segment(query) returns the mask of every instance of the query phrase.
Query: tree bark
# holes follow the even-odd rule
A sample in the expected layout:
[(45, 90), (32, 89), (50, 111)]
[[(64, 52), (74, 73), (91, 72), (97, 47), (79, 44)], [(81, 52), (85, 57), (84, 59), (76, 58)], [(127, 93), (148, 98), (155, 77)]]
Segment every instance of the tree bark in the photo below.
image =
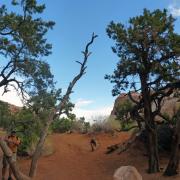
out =
[(6, 159), (9, 164), (12, 171), (14, 175), (17, 180), (30, 180), (32, 179), (22, 173), (18, 168), (16, 163), (12, 161), (12, 153), (8, 146), (7, 145), (3, 140), (0, 140), (0, 145), (3, 152), (6, 157)]
[(149, 154), (148, 152), (149, 157), (148, 166), (148, 172), (150, 173), (154, 173), (159, 172), (159, 162), (158, 147), (157, 133), (156, 130), (150, 130), (148, 133), (148, 150)]
[(142, 96), (144, 104), (144, 118), (147, 132), (148, 136), (148, 147), (147, 145), (148, 151), (148, 158), (149, 156), (148, 165), (148, 172), (150, 173), (154, 173), (159, 172), (159, 162), (158, 147), (158, 143), (157, 134), (156, 125), (154, 121), (152, 112), (151, 101), (150, 91), (147, 84), (147, 77), (144, 75), (143, 74), (141, 78), (142, 92)]
[(171, 149), (171, 153), (170, 157), (169, 162), (166, 169), (164, 173), (165, 176), (172, 176), (177, 174), (177, 170), (179, 165), (180, 153), (179, 147), (180, 141), (180, 114), (179, 112), (177, 116), (178, 120), (177, 118), (176, 128), (173, 136), (173, 140)]
[(29, 174), (29, 175), (32, 179), (35, 176), (37, 167), (37, 163), (42, 151), (43, 146), (48, 133), (48, 129), (49, 129), (51, 122), (52, 124), (53, 118), (54, 117), (50, 117), (48, 122), (46, 123), (45, 127), (41, 133), (40, 138), (38, 142), (34, 153), (32, 158)]

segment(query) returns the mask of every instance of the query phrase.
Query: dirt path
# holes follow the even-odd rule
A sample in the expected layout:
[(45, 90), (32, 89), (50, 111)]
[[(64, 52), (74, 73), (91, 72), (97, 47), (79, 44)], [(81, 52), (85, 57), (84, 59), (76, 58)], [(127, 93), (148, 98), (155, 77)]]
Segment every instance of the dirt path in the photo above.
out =
[[(46, 157), (41, 158), (38, 165), (37, 177), (36, 180), (100, 180), (103, 176), (103, 180), (111, 180), (114, 169), (112, 166), (112, 162), (114, 167), (118, 165), (113, 161), (117, 159), (117, 155), (109, 156), (104, 153), (106, 151), (106, 147), (110, 144), (116, 143), (120, 141), (124, 141), (130, 136), (126, 133), (121, 133), (123, 134), (113, 137), (110, 135), (105, 135), (97, 136), (99, 143), (98, 148), (95, 152), (91, 152), (88, 135), (74, 134), (56, 134), (52, 136), (52, 140), (55, 148), (55, 152), (52, 156)], [(23, 161), (23, 165), (25, 163), (25, 167), (28, 165), (24, 162)]]
[[(51, 141), (54, 146), (55, 152), (53, 155), (45, 157), (41, 157), (39, 161), (38, 166), (37, 175), (35, 180), (112, 180), (114, 170), (123, 165), (131, 165), (135, 166), (142, 175), (144, 180), (180, 180), (180, 176), (169, 178), (163, 177), (161, 173), (150, 175), (146, 173), (147, 163), (147, 157), (143, 155), (144, 151), (142, 151), (141, 145), (136, 145), (136, 147), (131, 148), (125, 152), (118, 156), (116, 152), (107, 156), (105, 153), (107, 146), (120, 142), (123, 142), (128, 139), (129, 135), (128, 133), (121, 133), (114, 137), (110, 135), (106, 134), (101, 134), (97, 136), (99, 144), (97, 151), (91, 152), (89, 143), (90, 137), (87, 135), (77, 134), (71, 133), (73, 134), (55, 134), (50, 137)], [(23, 172), (27, 174), (28, 172), (30, 160), (20, 160), (20, 167)], [(160, 158), (161, 167), (165, 167), (167, 163), (167, 158)]]

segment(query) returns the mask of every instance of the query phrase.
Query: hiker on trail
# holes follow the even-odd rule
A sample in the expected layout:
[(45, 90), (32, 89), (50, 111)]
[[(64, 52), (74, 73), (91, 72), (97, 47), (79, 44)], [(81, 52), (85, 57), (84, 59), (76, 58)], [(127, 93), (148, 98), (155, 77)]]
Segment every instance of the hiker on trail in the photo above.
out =
[[(7, 144), (9, 148), (12, 152), (12, 162), (16, 162), (17, 154), (17, 149), (20, 144), (20, 142), (21, 142), (19, 137), (17, 137), (16, 133), (17, 132), (13, 130), (10, 135), (4, 138), (4, 140)], [(2, 180), (5, 180), (5, 176), (8, 165), (8, 163), (6, 159), (6, 158), (5, 154), (3, 157), (3, 161), (2, 176)], [(9, 168), (9, 176), (8, 180), (12, 180), (12, 171), (10, 167)]]
[(90, 140), (90, 143), (92, 151), (94, 151), (95, 150), (97, 146), (97, 142), (95, 136), (92, 136)]

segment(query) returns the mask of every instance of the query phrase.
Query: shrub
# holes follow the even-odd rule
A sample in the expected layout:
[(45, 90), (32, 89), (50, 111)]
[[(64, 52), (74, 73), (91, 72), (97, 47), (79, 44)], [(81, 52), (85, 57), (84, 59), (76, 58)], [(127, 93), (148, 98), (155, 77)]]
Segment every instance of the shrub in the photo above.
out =
[(10, 125), (12, 118), (9, 108), (8, 104), (4, 102), (0, 101), (0, 127), (4, 128), (5, 130), (8, 129), (8, 128)]
[(101, 132), (110, 133), (114, 133), (112, 132), (116, 129), (120, 129), (120, 125), (118, 121), (116, 121), (113, 117), (109, 116), (111, 117), (99, 117), (95, 118), (98, 120), (94, 120), (94, 122), (91, 127), (91, 131), (94, 132)]
[(73, 120), (72, 125), (72, 126), (71, 130), (74, 131), (81, 133), (88, 133), (90, 129), (90, 127), (91, 127), (89, 122), (86, 122), (84, 117), (80, 117), (80, 118)]
[(59, 133), (63, 133), (72, 129), (72, 127), (73, 121), (71, 119), (63, 117), (64, 118), (57, 119), (52, 123), (51, 128), (53, 132)]
[[(162, 124), (160, 125), (159, 125), (157, 129), (158, 141), (158, 150), (161, 152), (166, 151), (170, 151), (172, 142), (173, 129), (167, 124)], [(146, 145), (148, 142), (147, 132), (145, 130), (141, 133), (140, 138)]]
[(16, 114), (13, 119), (11, 123), (10, 129), (14, 129), (17, 131), (17, 135), (21, 138), (21, 144), (19, 148), (19, 155), (27, 155), (29, 151), (29, 149), (32, 149), (32, 146), (37, 143), (40, 132), (43, 125), (42, 125), (40, 121), (38, 121), (37, 116), (36, 116), (28, 109), (24, 108)]

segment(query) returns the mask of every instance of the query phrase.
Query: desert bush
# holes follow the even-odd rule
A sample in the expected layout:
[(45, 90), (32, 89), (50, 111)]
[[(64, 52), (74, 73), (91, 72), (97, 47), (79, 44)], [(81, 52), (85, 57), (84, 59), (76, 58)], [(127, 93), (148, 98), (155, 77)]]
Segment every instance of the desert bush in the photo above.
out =
[[(157, 129), (158, 143), (158, 148), (159, 152), (168, 151), (172, 150), (171, 149), (172, 140), (173, 132), (173, 128), (166, 123), (164, 124), (158, 125)], [(141, 134), (140, 136), (140, 140), (142, 140), (147, 146), (148, 140), (147, 133), (145, 129)]]
[(120, 125), (118, 121), (115, 120), (115, 118), (110, 116), (111, 117), (97, 117), (95, 121), (94, 119), (94, 122), (91, 127), (91, 132), (99, 132), (112, 133), (114, 130), (119, 129), (120, 129)]
[(89, 122), (86, 122), (84, 117), (79, 117), (81, 118), (77, 118), (73, 121), (72, 125), (72, 129), (71, 130), (76, 132), (83, 133), (88, 133), (90, 129), (90, 127), (91, 127)]
[(3, 102), (0, 102), (0, 126), (9, 134), (12, 130), (16, 130), (17, 132), (17, 136), (19, 136), (21, 140), (21, 143), (18, 152), (19, 155), (27, 155), (29, 150), (33, 144), (37, 142), (40, 128), (41, 128), (39, 122), (33, 113), (28, 109), (24, 108), (13, 114), (10, 111), (8, 104)]
[(88, 133), (90, 129), (90, 127), (91, 127), (89, 122), (84, 122), (83, 129), (82, 133)]
[(105, 127), (105, 123), (104, 122), (106, 121), (102, 120), (98, 120), (100, 121), (94, 121), (96, 122), (92, 125), (91, 130), (93, 132), (100, 132), (104, 131)]
[(85, 121), (85, 118), (83, 117), (81, 117), (78, 119), (73, 116), (74, 117), (64, 117), (56, 120), (52, 123), (51, 128), (52, 132), (59, 133), (64, 133), (68, 131), (73, 131), (81, 133), (87, 133), (89, 131), (90, 127), (90, 123)]
[(10, 125), (12, 118), (12, 116), (10, 112), (8, 104), (4, 102), (0, 101), (0, 127), (1, 127), (6, 130)]
[(68, 131), (72, 129), (72, 127), (73, 121), (71, 119), (63, 117), (64, 118), (57, 119), (52, 123), (51, 128), (53, 132), (59, 133), (63, 133)]
[(115, 113), (116, 111), (115, 115), (117, 116), (115, 118), (118, 122), (119, 120), (120, 126), (122, 131), (127, 131), (133, 127), (137, 126), (136, 125), (136, 122), (135, 121), (131, 119), (130, 112), (132, 109), (134, 105), (133, 104), (129, 99), (127, 99), (123, 101), (118, 103), (115, 109)]
[(38, 120), (36, 115), (32, 113), (29, 109), (25, 108), (22, 109), (22, 110), (15, 114), (10, 126), (9, 131), (13, 129), (14, 129), (17, 131), (17, 135), (19, 136), (21, 140), (21, 144), (18, 151), (19, 155), (27, 155), (30, 150), (31, 148), (32, 150), (32, 146), (37, 143), (40, 132), (41, 129), (43, 125)]
[(17, 135), (20, 137), (21, 141), (20, 148), (19, 146), (18, 153), (20, 155), (27, 155), (28, 153), (28, 149), (31, 148), (32, 144), (36, 142), (37, 142), (38, 137), (39, 133), (39, 126), (38, 122), (35, 117), (32, 113), (32, 112), (25, 108), (24, 108), (18, 112), (14, 113), (11, 113), (9, 107), (7, 103), (1, 102), (0, 103), (0, 126), (9, 134), (12, 130), (16, 130), (17, 131)]

